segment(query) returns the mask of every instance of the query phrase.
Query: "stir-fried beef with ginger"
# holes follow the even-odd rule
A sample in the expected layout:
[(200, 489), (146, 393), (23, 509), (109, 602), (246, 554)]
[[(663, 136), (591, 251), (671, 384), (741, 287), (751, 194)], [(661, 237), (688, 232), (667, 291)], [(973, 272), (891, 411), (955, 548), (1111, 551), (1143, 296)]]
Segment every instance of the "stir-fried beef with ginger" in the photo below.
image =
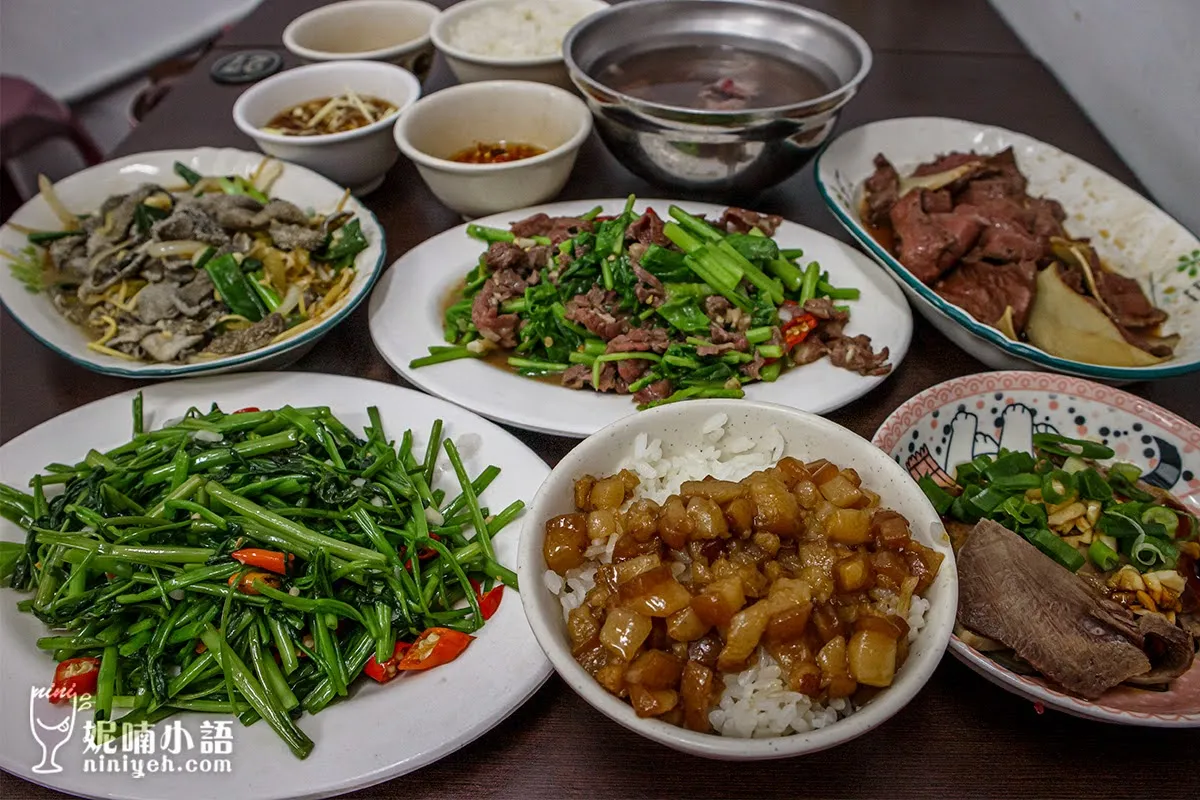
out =
[(351, 212), (312, 213), (267, 193), (284, 167), (266, 159), (250, 179), (239, 176), (201, 176), (180, 162), (174, 168), (187, 185), (170, 189), (148, 182), (127, 193), (110, 195), (98, 208), (78, 213), (67, 210), (44, 179), (41, 192), (63, 223), (63, 231), (28, 231), (29, 245), (21, 256), (2, 252), (32, 291), (45, 292), (58, 312), (87, 332), (89, 349), (125, 360), (180, 364), (251, 352), (320, 320), (345, 298), (355, 275), (355, 257), (369, 246), (358, 221)]
[(611, 563), (596, 565), (595, 584), (582, 604), (568, 613), (567, 630), (575, 659), (610, 692), (629, 701), (639, 716), (656, 717), (697, 731), (710, 732), (709, 713), (720, 697), (726, 674), (739, 672), (755, 662), (761, 647), (780, 664), (790, 689), (820, 700), (854, 697), (890, 685), (908, 653), (909, 639), (905, 614), (914, 595), (922, 595), (934, 582), (944, 556), (914, 540), (906, 518), (884, 507), (855, 472), (821, 459), (806, 464), (789, 457), (736, 483), (711, 478), (686, 482), (662, 504), (635, 495), (640, 480), (628, 470), (606, 477), (583, 476), (574, 485), (574, 511), (546, 522), (543, 553), (548, 568), (562, 575), (586, 565), (589, 546), (616, 537)]
[[(1011, 148), (993, 155), (953, 152), (920, 165), (904, 178), (882, 153), (874, 158), (875, 171), (864, 183), (862, 217), (913, 275), (951, 303), (964, 309), (980, 322), (1000, 328), (1010, 338), (1026, 340), (1057, 356), (1118, 366), (1133, 366), (1172, 356), (1178, 338), (1158, 336), (1157, 330), (1168, 316), (1152, 304), (1136, 281), (1113, 271), (1103, 264), (1087, 240), (1071, 238), (1064, 227), (1066, 212), (1057, 200), (1031, 195)], [(1045, 302), (1056, 307), (1037, 315), (1039, 287), (1058, 275), (1076, 296), (1068, 309), (1058, 296)], [(1123, 346), (1116, 355), (1087, 344), (1072, 345), (1063, 339), (1080, 340), (1080, 331), (1094, 331), (1099, 327), (1109, 337), (1145, 354), (1131, 353)], [(1103, 315), (1085, 326), (1073, 318)]]
[(859, 289), (831, 285), (832, 278), (816, 261), (800, 266), (801, 251), (782, 249), (772, 237), (783, 221), (778, 216), (732, 207), (711, 221), (672, 206), (664, 218), (651, 208), (635, 213), (632, 197), (622, 214), (601, 217), (599, 207), (579, 217), (552, 217), (542, 212), (512, 223), (508, 229), (468, 226), (468, 234), (489, 245), (444, 314), (447, 345), (433, 345), (430, 355), (410, 362), (413, 368), (504, 350), (506, 365), (525, 377), (557, 377), (564, 387), (632, 395), (641, 408), (691, 398), (741, 397), (746, 383), (776, 380), (785, 369), (827, 358), (833, 365), (868, 377), (890, 373), (889, 348), (876, 349), (869, 337), (845, 332)]

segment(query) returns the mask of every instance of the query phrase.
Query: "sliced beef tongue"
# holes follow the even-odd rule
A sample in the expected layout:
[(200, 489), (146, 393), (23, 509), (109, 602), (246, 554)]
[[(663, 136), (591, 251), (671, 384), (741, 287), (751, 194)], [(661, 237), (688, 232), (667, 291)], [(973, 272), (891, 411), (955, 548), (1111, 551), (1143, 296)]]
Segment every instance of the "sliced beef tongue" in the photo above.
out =
[(582, 325), (595, 335), (608, 341), (630, 330), (629, 318), (618, 310), (618, 294), (614, 291), (606, 291), (597, 285), (584, 294), (577, 295), (567, 302), (565, 315), (567, 319)]
[(975, 215), (942, 214), (927, 214), (922, 207), (922, 192), (914, 191), (905, 195), (891, 208), (890, 219), (898, 241), (899, 259), (922, 282), (930, 284), (948, 270), (976, 243), (984, 225)]
[(1050, 680), (1085, 698), (1095, 698), (1116, 685), (1150, 672), (1153, 666), (1143, 649), (1144, 635), (1132, 613), (1107, 598), (1089, 582), (1054, 562), (1017, 534), (992, 521), (984, 520), (977, 524), (958, 553), (959, 589), (958, 620), (962, 625), (983, 636), (1003, 642)]
[(523, 294), (527, 284), (513, 269), (503, 269), (489, 277), (473, 300), (472, 307), (472, 321), (484, 338), (504, 348), (511, 348), (517, 345), (517, 332), (519, 321), (517, 314), (500, 314), (500, 304)]
[(1024, 330), (1036, 292), (1037, 265), (1032, 259), (1017, 263), (990, 264), (979, 261), (966, 261), (958, 268), (936, 283), (933, 288), (941, 296), (949, 302), (960, 307), (984, 324), (995, 325), (1003, 316), (1008, 307), (1013, 307), (1013, 327), (1018, 335)]
[(881, 154), (877, 154), (874, 159), (875, 172), (865, 182), (866, 217), (869, 224), (876, 227), (881, 227), (887, 224), (889, 211), (899, 198), (900, 178), (894, 166)]
[(1150, 613), (1138, 616), (1138, 628), (1144, 639), (1143, 648), (1151, 662), (1152, 668), (1148, 673), (1130, 678), (1127, 682), (1136, 685), (1154, 685), (1167, 683), (1181, 676), (1191, 668), (1196, 655), (1191, 632), (1171, 622), (1160, 614)]

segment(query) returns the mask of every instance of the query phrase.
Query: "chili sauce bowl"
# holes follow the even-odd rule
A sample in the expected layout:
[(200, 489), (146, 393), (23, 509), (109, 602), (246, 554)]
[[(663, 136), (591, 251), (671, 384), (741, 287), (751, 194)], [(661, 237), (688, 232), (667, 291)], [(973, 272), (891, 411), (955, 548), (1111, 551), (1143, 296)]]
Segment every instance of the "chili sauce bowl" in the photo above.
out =
[[(546, 84), (522, 81), (483, 81), (445, 89), (415, 103), (394, 125), (395, 141), (401, 152), (414, 162), (422, 178), (439, 201), (468, 219), (539, 204), (556, 197), (568, 180), (581, 145), (592, 130), (592, 118), (585, 104), (571, 92)], [(465, 163), (452, 160), (452, 155), (478, 144), (502, 142), (533, 145), (546, 151), (524, 159), (495, 163)]]

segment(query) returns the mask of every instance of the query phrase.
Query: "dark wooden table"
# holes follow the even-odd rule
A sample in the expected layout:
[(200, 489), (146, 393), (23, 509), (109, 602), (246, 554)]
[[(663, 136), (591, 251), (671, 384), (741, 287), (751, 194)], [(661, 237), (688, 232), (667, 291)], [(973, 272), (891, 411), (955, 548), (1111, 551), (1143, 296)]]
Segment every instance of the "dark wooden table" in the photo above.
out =
[[(586, 705), (556, 677), (506, 721), (474, 744), (415, 774), (360, 792), (356, 797), (491, 797), (761, 796), (950, 797), (1139, 796), (1157, 800), (1200, 796), (1200, 733), (1109, 726), (1045, 712), (991, 685), (948, 656), (918, 698), (878, 730), (824, 754), (778, 762), (730, 765), (684, 756), (630, 734)], [(842, 130), (876, 119), (915, 115), (946, 115), (1017, 129), (1066, 149), (1137, 188), (1136, 179), (1044, 66), (1034, 60), (984, 0), (810, 0), (809, 5), (836, 15), (861, 31), (877, 53), (873, 72), (843, 117)], [(208, 78), (209, 63), (232, 49), (262, 47), (280, 50), (290, 67), (296, 63), (281, 47), (280, 33), (289, 20), (323, 0), (267, 0), (217, 46), (118, 149), (117, 154), (205, 145), (255, 148), (232, 124), (229, 111), (240, 89), (216, 85)], [(84, 403), (131, 388), (127, 380), (96, 375), (55, 356), (22, 331), (6, 312), (0, 312), (0, 442)], [(828, 416), (868, 438), (893, 409), (917, 392), (946, 379), (987, 369), (918, 319), (908, 359), (872, 394)], [(390, 260), (461, 220), (436, 203), (408, 162), (402, 160), (367, 202), (386, 227)], [(368, 337), (365, 305), (293, 368), (308, 371), (355, 375), (404, 385), (375, 351)], [(626, 172), (594, 138), (585, 145), (564, 200), (648, 193), (652, 188)], [(760, 197), (760, 208), (848, 240), (821, 202), (808, 169)], [(1132, 386), (1130, 390), (1193, 420), (1200, 419), (1200, 393), (1193, 377)], [(515, 431), (552, 465), (574, 445), (570, 440)], [(0, 772), (0, 798), (49, 798), (56, 794)], [(426, 90), (433, 91), (454, 80), (439, 58)]]

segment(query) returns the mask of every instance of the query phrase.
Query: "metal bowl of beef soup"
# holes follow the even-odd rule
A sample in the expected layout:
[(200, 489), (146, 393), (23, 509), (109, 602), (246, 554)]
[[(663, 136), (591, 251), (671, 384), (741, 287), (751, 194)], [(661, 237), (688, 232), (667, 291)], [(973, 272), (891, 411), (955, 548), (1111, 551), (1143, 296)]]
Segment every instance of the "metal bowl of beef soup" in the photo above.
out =
[(596, 118), (596, 126), (609, 150), (630, 170), (655, 183), (723, 197), (751, 195), (787, 179), (805, 165), (827, 141), (842, 110), (870, 70), (873, 54), (864, 39), (847, 25), (827, 15), (806, 8), (771, 0), (639, 0), (618, 5), (577, 23), (564, 40), (564, 56), (571, 78), (584, 96)]

